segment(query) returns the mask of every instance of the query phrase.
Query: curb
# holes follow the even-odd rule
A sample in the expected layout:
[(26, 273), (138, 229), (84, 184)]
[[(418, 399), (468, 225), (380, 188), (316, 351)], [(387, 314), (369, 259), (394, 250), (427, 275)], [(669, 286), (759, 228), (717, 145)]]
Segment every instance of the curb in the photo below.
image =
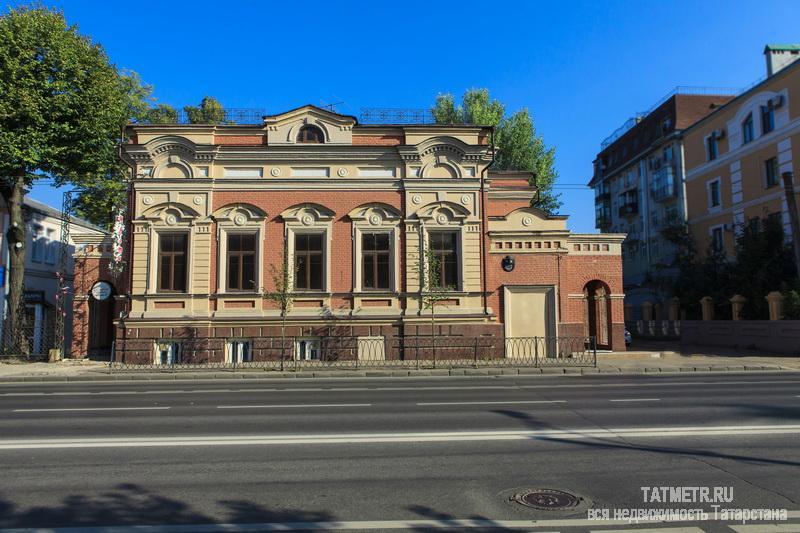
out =
[(398, 370), (330, 371), (269, 372), (193, 372), (189, 371), (177, 373), (103, 374), (67, 376), (16, 376), (0, 377), (0, 384), (9, 383), (62, 383), (95, 382), (157, 381), (226, 380), (314, 379), (369, 378), (464, 377), (489, 376), (493, 377), (518, 375), (525, 376), (557, 376), (604, 375), (611, 374), (620, 376), (650, 374), (725, 373), (771, 372), (800, 373), (798, 369), (776, 366), (743, 365), (725, 366), (704, 366), (666, 367), (552, 367), (531, 368), (527, 367), (511, 368)]

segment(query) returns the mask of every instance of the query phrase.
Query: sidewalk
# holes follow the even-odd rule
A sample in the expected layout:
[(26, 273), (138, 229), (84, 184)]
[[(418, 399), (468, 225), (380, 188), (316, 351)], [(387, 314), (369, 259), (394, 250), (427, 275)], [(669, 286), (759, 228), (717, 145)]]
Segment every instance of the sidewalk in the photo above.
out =
[(404, 377), (447, 376), (545, 375), (674, 373), (701, 372), (753, 372), (773, 371), (800, 372), (800, 358), (769, 355), (755, 355), (744, 351), (724, 350), (711, 350), (707, 347), (689, 347), (676, 352), (674, 343), (641, 343), (636, 344), (637, 351), (597, 353), (597, 367), (494, 367), (415, 370), (411, 369), (379, 368), (350, 370), (303, 369), (297, 372), (282, 372), (258, 369), (233, 371), (228, 369), (210, 370), (182, 370), (175, 372), (155, 370), (148, 372), (120, 371), (110, 372), (107, 363), (88, 361), (64, 361), (56, 363), (0, 363), (0, 382), (44, 382), (166, 380), (302, 378)]

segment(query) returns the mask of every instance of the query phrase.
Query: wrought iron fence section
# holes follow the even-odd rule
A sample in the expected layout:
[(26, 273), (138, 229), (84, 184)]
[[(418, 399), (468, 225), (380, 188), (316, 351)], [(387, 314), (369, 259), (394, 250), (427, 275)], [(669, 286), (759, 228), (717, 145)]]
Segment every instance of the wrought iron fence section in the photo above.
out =
[(422, 108), (362, 108), (359, 117), (359, 122), (366, 124), (434, 124), (436, 121), (430, 109)]
[(56, 333), (52, 326), (48, 327), (46, 323), (39, 325), (25, 325), (19, 335), (15, 335), (7, 320), (0, 336), (0, 357), (11, 358), (47, 359), (51, 348), (56, 347)]
[(170, 372), (184, 370), (256, 371), (261, 370), (296, 371), (314, 369), (345, 369), (382, 368), (411, 369), (505, 367), (524, 366), (533, 367), (596, 366), (596, 345), (594, 337), (531, 337), (521, 338), (448, 336), (444, 337), (419, 336), (383, 337), (332, 336), (315, 338), (303, 337), (286, 337), (281, 345), (281, 338), (261, 338), (254, 340), (246, 358), (211, 350), (204, 339), (189, 339), (182, 342), (180, 354), (166, 362), (160, 360), (155, 352), (149, 361), (135, 361), (115, 360), (110, 362), (110, 370), (115, 371), (156, 370)]
[(159, 110), (152, 110), (150, 115), (143, 118), (139, 123), (144, 124), (248, 124), (259, 125), (263, 124), (263, 117), (269, 114), (267, 110), (262, 108), (227, 108), (204, 113), (195, 113), (191, 115), (182, 109), (175, 109), (168, 112), (159, 112)]

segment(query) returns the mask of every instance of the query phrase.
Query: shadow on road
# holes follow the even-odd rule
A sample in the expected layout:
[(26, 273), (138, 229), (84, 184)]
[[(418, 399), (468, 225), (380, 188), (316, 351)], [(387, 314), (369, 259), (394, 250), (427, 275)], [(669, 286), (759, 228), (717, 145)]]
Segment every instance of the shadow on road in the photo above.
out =
[(22, 509), (8, 501), (0, 499), (0, 528), (65, 527), (156, 525), (188, 525), (218, 523), (272, 523), (334, 521), (333, 516), (325, 512), (310, 512), (292, 509), (271, 510), (253, 502), (238, 500), (223, 500), (218, 502), (228, 513), (223, 517), (213, 517), (194, 509), (186, 502), (157, 494), (135, 484), (120, 484), (110, 491), (94, 496), (75, 494), (64, 497), (60, 504), (49, 506), (38, 506)]
[[(434, 521), (437, 524), (429, 526), (419, 526), (411, 528), (408, 530), (421, 532), (428, 531), (440, 531), (444, 527), (452, 527), (456, 525), (451, 522), (458, 518), (450, 514), (437, 511), (430, 507), (421, 505), (413, 505), (407, 508), (407, 509), (420, 517), (421, 519)], [(474, 515), (467, 518), (486, 526), (479, 529), (470, 528), (470, 531), (495, 532), (516, 531), (500, 525), (497, 521), (480, 515)], [(463, 521), (463, 516), (459, 518)]]
[[(624, 449), (670, 455), (685, 456), (694, 458), (723, 459), (748, 463), (752, 464), (800, 467), (800, 462), (764, 457), (730, 454), (717, 451), (679, 447), (657, 446), (638, 444), (623, 439), (603, 438), (575, 439), (542, 436), (530, 437), (537, 440), (567, 444), (587, 448)], [(761, 416), (770, 416), (782, 419), (800, 418), (800, 409), (775, 406), (762, 406), (741, 404), (736, 406)], [(567, 431), (538, 420), (529, 414), (524, 412), (511, 410), (495, 410), (491, 412), (512, 418), (523, 423), (526, 428), (533, 430), (557, 429)]]

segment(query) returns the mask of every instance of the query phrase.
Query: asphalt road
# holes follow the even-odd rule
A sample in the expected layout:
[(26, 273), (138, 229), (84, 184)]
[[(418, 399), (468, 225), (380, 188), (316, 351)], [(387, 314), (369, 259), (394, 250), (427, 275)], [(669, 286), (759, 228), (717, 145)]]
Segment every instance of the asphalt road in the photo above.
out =
[[(648, 376), (536, 376), (397, 379), (264, 380), (29, 384), (0, 385), (0, 528), (125, 526), (181, 525), (171, 529), (118, 529), (114, 531), (230, 531), (336, 529), (379, 530), (425, 530), (447, 526), (454, 530), (607, 531), (631, 528), (623, 522), (588, 521), (587, 509), (702, 508), (713, 512), (710, 504), (644, 502), (642, 487), (732, 487), (733, 502), (722, 502), (721, 508), (787, 509), (789, 523), (776, 521), (782, 531), (800, 531), (800, 374), (744, 374)], [(566, 490), (585, 499), (570, 511), (539, 511), (508, 500), (526, 487)], [(765, 522), (693, 521), (638, 525), (663, 531), (765, 531)]]

